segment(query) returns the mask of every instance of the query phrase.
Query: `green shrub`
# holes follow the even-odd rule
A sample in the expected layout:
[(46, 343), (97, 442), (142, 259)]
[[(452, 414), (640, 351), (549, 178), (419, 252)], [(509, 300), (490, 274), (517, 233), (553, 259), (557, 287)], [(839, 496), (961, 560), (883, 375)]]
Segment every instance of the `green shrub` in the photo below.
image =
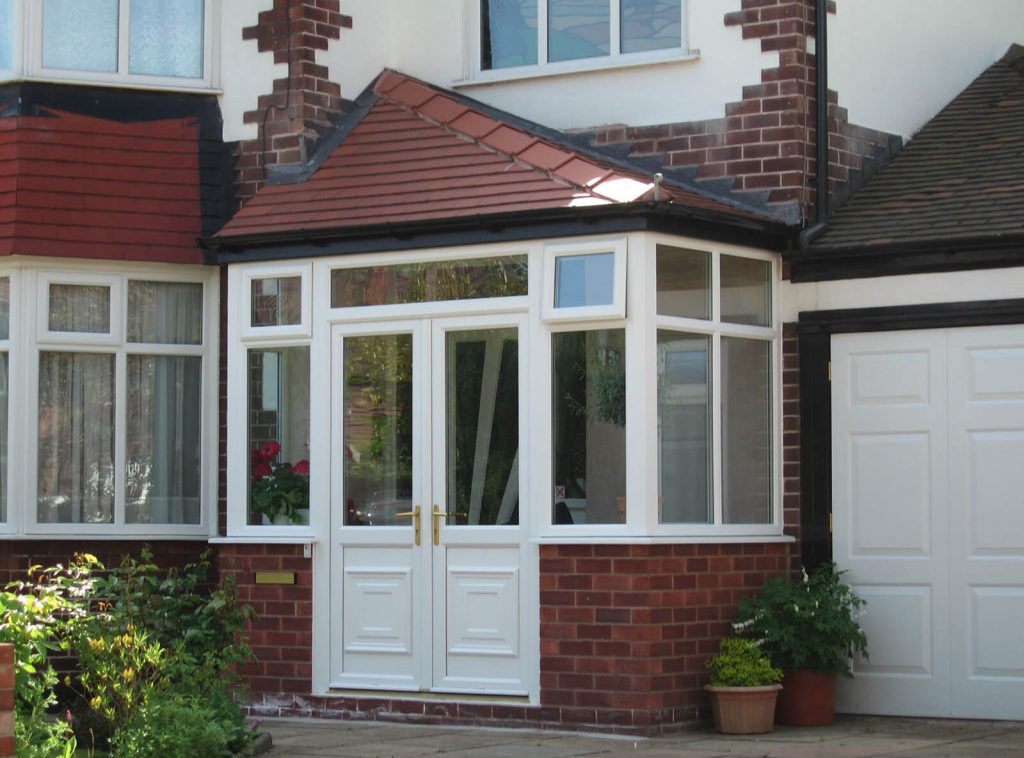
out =
[(734, 637), (724, 639), (720, 646), (720, 652), (707, 662), (711, 685), (721, 687), (748, 687), (763, 686), (779, 682), (782, 678), (782, 671), (772, 665), (769, 659), (754, 640)]

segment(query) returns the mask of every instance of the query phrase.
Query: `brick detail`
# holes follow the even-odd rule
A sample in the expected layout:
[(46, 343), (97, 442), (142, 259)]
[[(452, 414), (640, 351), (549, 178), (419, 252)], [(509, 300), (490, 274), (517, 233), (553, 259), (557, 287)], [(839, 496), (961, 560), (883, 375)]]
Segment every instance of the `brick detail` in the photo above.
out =
[(288, 63), (288, 76), (274, 81), (272, 92), (259, 97), (257, 109), (243, 114), (243, 121), (260, 126), (257, 138), (239, 143), (236, 167), (239, 200), (243, 202), (252, 196), (266, 178), (267, 169), (273, 166), (304, 164), (325, 132), (331, 128), (342, 109), (340, 84), (330, 81), (327, 67), (316, 63), (317, 51), (326, 50), (330, 41), (339, 39), (341, 28), (352, 28), (352, 18), (340, 13), (339, 0), (274, 0), (272, 8), (259, 14), (257, 24), (241, 30), (243, 39), (256, 41), (259, 51), (273, 53), (275, 63)]
[[(742, 0), (741, 10), (725, 14), (725, 25), (738, 28), (744, 40), (759, 40), (762, 52), (778, 52), (779, 66), (763, 69), (760, 82), (743, 87), (743, 99), (726, 104), (724, 117), (712, 120), (636, 127), (613, 125), (595, 130), (595, 144), (630, 143), (630, 157), (658, 157), (667, 168), (695, 167), (697, 179), (732, 179), (732, 191), (766, 193), (769, 204), (788, 205), (796, 203), (803, 218), (809, 216), (814, 201), (816, 104), (815, 87), (815, 56), (807, 52), (807, 39), (816, 36), (813, 0)], [(890, 149), (890, 135), (849, 124), (845, 109), (838, 107), (838, 93), (829, 90), (830, 188), (833, 193), (855, 177), (865, 162)], [(835, 13), (834, 3), (829, 3), (829, 12)]]
[(0, 758), (13, 758), (15, 754), (14, 720), (15, 690), (14, 655), (14, 648), (12, 644), (2, 643), (0, 647)]

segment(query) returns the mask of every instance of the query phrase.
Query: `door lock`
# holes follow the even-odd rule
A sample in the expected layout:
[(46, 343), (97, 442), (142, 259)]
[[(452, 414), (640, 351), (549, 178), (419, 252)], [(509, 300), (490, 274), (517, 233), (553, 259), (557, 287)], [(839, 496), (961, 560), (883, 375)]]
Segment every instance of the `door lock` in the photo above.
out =
[(439, 505), (434, 504), (432, 513), (433, 527), (433, 545), (439, 545), (440, 518), (454, 517), (467, 517), (469, 514), (462, 512), (445, 512), (441, 510)]
[(414, 541), (417, 546), (421, 544), (421, 509), (420, 505), (416, 505), (413, 511), (396, 513), (395, 517), (412, 517), (414, 524)]

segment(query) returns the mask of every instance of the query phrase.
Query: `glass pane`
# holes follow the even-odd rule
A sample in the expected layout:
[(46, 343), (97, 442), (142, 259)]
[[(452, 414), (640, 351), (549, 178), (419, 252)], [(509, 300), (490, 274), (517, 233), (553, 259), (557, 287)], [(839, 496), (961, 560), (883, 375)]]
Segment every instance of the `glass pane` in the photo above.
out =
[(602, 253), (570, 256), (560, 256), (555, 259), (555, 308), (609, 305), (613, 303), (614, 293), (614, 273), (615, 257), (613, 253)]
[(9, 339), (10, 333), (10, 282), (9, 278), (4, 277), (0, 279), (0, 340), (5, 340)]
[[(343, 425), (345, 524), (350, 526), (371, 525), (412, 525), (411, 517), (397, 515), (412, 510), (413, 450), (412, 338), (409, 334), (349, 337), (344, 340)], [(423, 523), (429, 523), (429, 517), (424, 514)]]
[(201, 357), (127, 355), (126, 493), (126, 519), (128, 523), (171, 524), (200, 524), (201, 398)]
[(13, 14), (14, 0), (0, 0), (0, 69), (11, 69), (13, 62), (12, 56), (14, 39), (13, 34)]
[(130, 0), (129, 69), (131, 74), (201, 78), (203, 74), (203, 28), (204, 0)]
[(0, 523), (5, 523), (7, 519), (7, 511), (8, 451), (9, 447), (8, 428), (9, 404), (9, 377), (8, 354), (0, 351)]
[(582, 59), (608, 55), (610, 51), (610, 0), (548, 0), (548, 60), (552, 62), (558, 61)]
[(203, 298), (203, 285), (196, 283), (156, 282), (151, 281), (128, 281), (128, 341), (136, 343), (181, 344), (202, 344)]
[(554, 441), (553, 524), (598, 524), (621, 523), (625, 521), (626, 464), (625, 445), (626, 403), (625, 376), (625, 331), (621, 329), (559, 333), (553, 334), (553, 429)]
[(42, 64), (44, 68), (50, 68), (105, 72), (116, 72), (118, 52), (118, 0), (43, 0), (43, 37)]
[(681, 48), (681, 0), (620, 0), (621, 15), (620, 19), (621, 37), (620, 49), (622, 53), (627, 53), (676, 48)]
[(771, 325), (770, 265), (768, 261), (721, 255), (721, 319), (728, 322), (764, 326)]
[(722, 387), (722, 459), (723, 515), (724, 523), (766, 524), (771, 522), (772, 515), (770, 346), (770, 342), (728, 337), (722, 337)]
[(252, 280), (251, 301), (251, 326), (258, 327), (301, 324), (301, 276), (278, 278), (261, 278)]
[(710, 278), (710, 253), (658, 245), (657, 250), (657, 313), (668, 316), (701, 319), (711, 319)]
[(711, 416), (709, 379), (711, 375), (711, 337), (704, 335), (695, 335), (659, 330), (657, 335), (658, 349), (658, 445), (660, 523), (711, 523), (713, 519), (710, 446), (711, 436)]
[(496, 258), (337, 269), (332, 272), (332, 307), (347, 307), (460, 300), (467, 299), (522, 296), (527, 294), (527, 256), (510, 256)]
[(461, 515), (447, 519), (449, 524), (498, 525), (517, 524), (519, 493), (518, 460), (519, 446), (518, 423), (518, 340), (516, 328), (463, 332), (448, 332), (446, 345), (447, 433), (447, 512)]
[(50, 284), (49, 289), (49, 310), (48, 327), (50, 331), (106, 334), (110, 334), (110, 287), (103, 285), (84, 285)]
[(249, 446), (251, 467), (249, 524), (309, 524), (309, 459), (310, 392), (309, 348), (304, 346), (249, 350), (248, 374)]
[(537, 0), (481, 0), (481, 68), (485, 70), (537, 64)]
[(112, 523), (115, 488), (114, 463), (114, 377), (115, 359), (114, 355), (58, 352), (41, 352), (39, 359), (38, 480), (37, 516), (40, 523)]

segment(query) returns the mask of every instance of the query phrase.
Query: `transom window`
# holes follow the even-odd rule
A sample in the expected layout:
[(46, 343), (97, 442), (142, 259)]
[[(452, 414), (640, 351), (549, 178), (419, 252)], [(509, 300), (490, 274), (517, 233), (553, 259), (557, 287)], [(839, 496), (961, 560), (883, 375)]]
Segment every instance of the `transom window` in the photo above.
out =
[(589, 59), (617, 59), (640, 54), (661, 51), (681, 51), (683, 44), (683, 0), (480, 0), (480, 66), (482, 70), (494, 70)]

